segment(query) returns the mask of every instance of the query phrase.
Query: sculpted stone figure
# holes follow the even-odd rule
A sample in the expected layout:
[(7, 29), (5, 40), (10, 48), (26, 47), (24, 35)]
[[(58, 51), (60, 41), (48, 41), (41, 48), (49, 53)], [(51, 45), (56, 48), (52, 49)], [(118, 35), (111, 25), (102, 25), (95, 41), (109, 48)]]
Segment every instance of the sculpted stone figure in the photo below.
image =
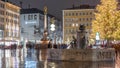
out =
[(47, 14), (47, 6), (45, 6), (44, 9), (44, 14)]

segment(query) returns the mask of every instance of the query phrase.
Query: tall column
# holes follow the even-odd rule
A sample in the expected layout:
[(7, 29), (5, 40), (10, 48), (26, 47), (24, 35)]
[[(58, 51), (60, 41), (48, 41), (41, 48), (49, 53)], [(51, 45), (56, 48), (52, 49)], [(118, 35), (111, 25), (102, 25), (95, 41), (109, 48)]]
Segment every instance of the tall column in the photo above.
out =
[(44, 31), (47, 31), (47, 7), (45, 5), (44, 10)]
[(44, 31), (48, 30), (47, 29), (47, 15), (45, 13), (44, 18)]
[(44, 10), (44, 31), (42, 40), (47, 41), (47, 37), (48, 33), (47, 28), (47, 7), (45, 5)]

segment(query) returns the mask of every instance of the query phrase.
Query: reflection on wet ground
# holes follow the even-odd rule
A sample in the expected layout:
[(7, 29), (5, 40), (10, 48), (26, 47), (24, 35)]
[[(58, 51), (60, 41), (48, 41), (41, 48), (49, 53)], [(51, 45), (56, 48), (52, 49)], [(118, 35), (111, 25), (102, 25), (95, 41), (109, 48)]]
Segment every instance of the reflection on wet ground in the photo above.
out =
[(31, 49), (27, 49), (23, 51), (23, 49), (15, 49), (17, 50), (13, 49), (13, 50), (8, 49), (4, 50), (0, 49), (0, 68), (120, 68), (120, 56), (119, 58), (120, 52), (118, 54), (115, 62), (108, 61), (106, 62), (88, 62), (90, 61), (86, 62), (88, 61), (83, 62), (73, 61), (53, 61), (49, 60), (43, 61), (41, 59), (41, 55), (40, 57), (41, 53), (40, 55), (41, 51), (39, 50)]

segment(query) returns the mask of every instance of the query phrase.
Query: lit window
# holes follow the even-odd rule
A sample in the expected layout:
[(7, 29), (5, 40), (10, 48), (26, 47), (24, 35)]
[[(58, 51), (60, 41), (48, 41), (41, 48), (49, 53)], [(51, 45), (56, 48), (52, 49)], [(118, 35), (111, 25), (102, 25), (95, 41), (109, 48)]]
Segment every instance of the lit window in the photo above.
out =
[(75, 25), (76, 24), (72, 24), (73, 28)]
[(78, 24), (76, 23), (77, 28), (78, 26)]

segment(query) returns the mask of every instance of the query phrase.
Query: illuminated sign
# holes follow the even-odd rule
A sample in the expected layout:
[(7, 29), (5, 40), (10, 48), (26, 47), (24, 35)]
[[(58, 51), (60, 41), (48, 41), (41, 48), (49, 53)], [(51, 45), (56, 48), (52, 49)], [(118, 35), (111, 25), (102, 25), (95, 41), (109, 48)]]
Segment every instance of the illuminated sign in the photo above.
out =
[(36, 23), (36, 21), (26, 21), (25, 24), (32, 24)]

